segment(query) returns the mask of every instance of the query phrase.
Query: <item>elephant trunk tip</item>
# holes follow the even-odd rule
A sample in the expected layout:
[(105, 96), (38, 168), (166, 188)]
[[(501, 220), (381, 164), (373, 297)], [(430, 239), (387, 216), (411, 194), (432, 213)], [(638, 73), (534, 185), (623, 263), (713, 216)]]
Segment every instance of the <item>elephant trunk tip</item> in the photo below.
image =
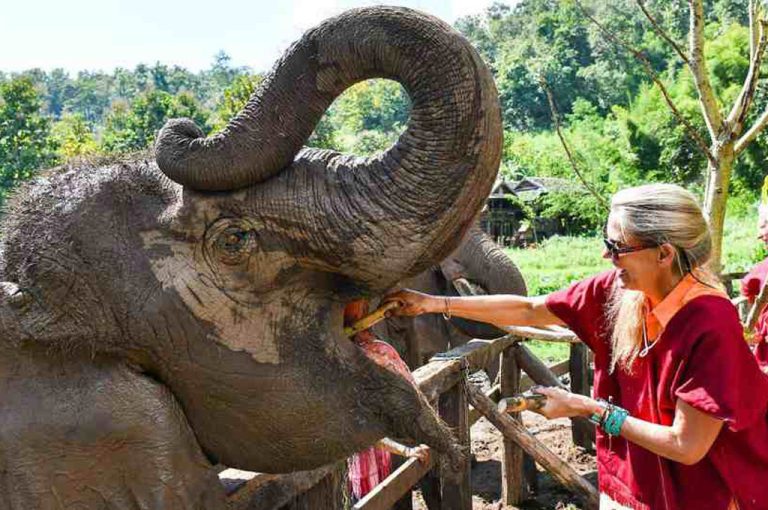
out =
[(185, 156), (189, 153), (190, 146), (197, 140), (204, 139), (205, 133), (198, 127), (194, 121), (188, 118), (175, 118), (167, 121), (158, 134), (155, 146), (155, 158), (159, 168), (170, 178), (179, 183), (179, 176)]

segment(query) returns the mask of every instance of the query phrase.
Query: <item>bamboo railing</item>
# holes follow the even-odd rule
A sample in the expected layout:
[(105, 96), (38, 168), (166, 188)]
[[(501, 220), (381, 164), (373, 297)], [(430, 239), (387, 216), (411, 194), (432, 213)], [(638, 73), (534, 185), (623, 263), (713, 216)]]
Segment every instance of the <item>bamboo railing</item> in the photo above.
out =
[[(591, 378), (588, 351), (571, 332), (562, 328), (539, 329), (514, 327), (509, 335), (495, 340), (473, 340), (446, 353), (437, 354), (429, 363), (412, 372), (418, 387), (436, 407), (442, 419), (455, 430), (457, 438), (470, 450), (470, 427), (483, 415), (505, 436), (502, 463), (502, 504), (516, 505), (528, 497), (528, 488), (535, 484), (535, 470), (525, 469), (527, 455), (543, 467), (560, 483), (582, 499), (586, 508), (597, 508), (597, 490), (526, 430), (519, 417), (498, 413), (495, 403), (501, 398), (516, 394), (534, 385), (563, 386), (557, 377), (570, 373), (572, 391), (588, 395)], [(365, 497), (353, 506), (353, 510), (387, 510), (408, 495), (415, 485), (422, 480), (423, 495), (430, 510), (471, 510), (472, 504), (469, 461), (459, 472), (448, 472), (446, 467), (436, 465), (434, 454), (428, 464), (409, 458)], [(283, 508), (280, 503), (291, 501), (330, 472), (327, 468), (290, 475), (254, 475), (229, 496), (231, 510), (261, 510)], [(525, 338), (554, 342), (568, 342), (571, 346), (571, 359), (548, 367), (531, 352), (524, 343)], [(501, 357), (500, 383), (484, 393), (467, 380), (466, 374), (484, 368)], [(577, 419), (572, 422), (574, 443), (591, 450), (594, 442), (594, 427), (586, 420)]]

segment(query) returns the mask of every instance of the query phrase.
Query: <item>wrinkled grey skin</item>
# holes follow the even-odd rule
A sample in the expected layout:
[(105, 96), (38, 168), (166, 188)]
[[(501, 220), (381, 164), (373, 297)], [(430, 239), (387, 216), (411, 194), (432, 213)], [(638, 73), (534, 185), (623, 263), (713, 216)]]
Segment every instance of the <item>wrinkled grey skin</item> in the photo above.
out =
[[(220, 508), (224, 503), (211, 463), (271, 473), (314, 468), (345, 457), (387, 435), (428, 443), (457, 465), (463, 454), (450, 432), (408, 382), (369, 361), (343, 334), (343, 305), (354, 298), (375, 296), (447, 256), (470, 226), (494, 180), (500, 159), (501, 125), (497, 94), (490, 74), (472, 47), (447, 24), (408, 9), (371, 8), (351, 11), (320, 25), (291, 47), (243, 110), (221, 134), (205, 139), (189, 120), (172, 121), (158, 134), (155, 159), (58, 169), (28, 186), (11, 202), (3, 222), (0, 300), (0, 510), (39, 508)], [(396, 144), (380, 156), (359, 158), (301, 147), (326, 109), (349, 85), (374, 76), (400, 80), (412, 98), (411, 122)]]
[[(435, 295), (458, 296), (458, 291), (452, 282), (458, 278), (465, 278), (481, 294), (508, 294), (527, 295), (527, 290), (523, 277), (514, 263), (493, 240), (482, 231), (478, 225), (474, 225), (468, 232), (457, 249), (437, 265), (401, 282), (399, 286)], [(506, 332), (490, 325), (455, 317), (446, 320), (442, 314), (426, 314), (415, 317), (392, 317), (376, 326), (376, 334), (393, 342), (405, 350), (407, 364), (413, 369), (418, 368), (436, 354), (464, 344), (473, 338), (492, 339), (504, 336)], [(491, 379), (495, 378), (497, 367), (489, 367), (488, 371)]]

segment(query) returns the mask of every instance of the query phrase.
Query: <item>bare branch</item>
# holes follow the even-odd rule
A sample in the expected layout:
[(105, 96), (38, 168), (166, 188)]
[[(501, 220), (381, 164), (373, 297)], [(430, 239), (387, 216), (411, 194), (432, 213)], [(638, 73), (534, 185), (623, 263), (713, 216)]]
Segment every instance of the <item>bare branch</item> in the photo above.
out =
[(757, 13), (758, 8), (754, 0), (750, 0), (748, 7), (749, 24), (750, 32), (750, 62), (754, 57), (755, 51), (757, 47), (758, 43), (757, 24), (759, 18), (758, 11)]
[(727, 122), (734, 136), (740, 135), (742, 131), (744, 122), (746, 118), (755, 95), (761, 65), (768, 41), (763, 20), (758, 20), (756, 26), (758, 38), (757, 44), (752, 51), (749, 69), (740, 93), (727, 118)]
[(703, 27), (703, 9), (702, 0), (689, 0), (690, 9), (689, 50), (690, 63), (689, 64), (699, 96), (703, 115), (712, 141), (719, 139), (722, 128), (722, 117), (714, 94), (706, 67), (703, 51), (704, 44)]
[(605, 210), (609, 210), (608, 204), (605, 200), (587, 181), (583, 175), (579, 170), (571, 151), (566, 141), (562, 132), (557, 108), (551, 91), (545, 78), (540, 75), (539, 82), (546, 95), (557, 134), (565, 151), (570, 164), (579, 179), (588, 191), (595, 197), (598, 202)]
[(644, 4), (644, 0), (635, 0), (636, 3), (645, 16), (651, 24), (655, 32), (671, 46), (686, 65), (690, 65), (688, 57), (679, 46), (661, 27), (655, 18), (649, 13)]
[(679, 123), (684, 126), (688, 135), (695, 143), (710, 163), (715, 164), (716, 161), (707, 144), (686, 118), (681, 114), (672, 100), (666, 88), (657, 75), (648, 59), (644, 54), (627, 43), (618, 38), (608, 30), (591, 15), (578, 0), (575, 3), (590, 21), (600, 29), (607, 39), (617, 46), (623, 48), (630, 53), (639, 61), (643, 64), (644, 69), (654, 83), (659, 89), (663, 96), (667, 105), (674, 116)]
[(737, 155), (741, 153), (763, 130), (768, 124), (768, 107), (755, 122), (752, 126), (736, 143), (734, 147), (734, 153)]

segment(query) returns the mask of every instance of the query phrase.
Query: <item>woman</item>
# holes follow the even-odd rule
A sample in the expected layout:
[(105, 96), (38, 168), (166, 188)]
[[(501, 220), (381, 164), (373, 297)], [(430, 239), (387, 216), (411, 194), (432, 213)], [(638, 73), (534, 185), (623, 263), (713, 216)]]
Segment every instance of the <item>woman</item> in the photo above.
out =
[(611, 259), (614, 269), (577, 283), (567, 289), (542, 297), (499, 296), (441, 297), (402, 291), (384, 299), (401, 303), (400, 314), (443, 313), (501, 325), (566, 325), (595, 352), (594, 399), (552, 388), (538, 390), (549, 398), (541, 413), (549, 418), (583, 416), (597, 424), (597, 459), (602, 508), (663, 509), (768, 509), (768, 379), (759, 369), (744, 340), (737, 313), (723, 292), (707, 283), (715, 280), (701, 267), (710, 257), (711, 241), (707, 225), (693, 195), (674, 185), (647, 185), (618, 192), (612, 199), (603, 256)]
[[(359, 501), (391, 473), (391, 453), (406, 457), (414, 457), (425, 463), (429, 461), (429, 449), (425, 444), (414, 447), (405, 446), (385, 437), (375, 445), (355, 454), (347, 460), (348, 470), (349, 489), (354, 503)], [(356, 334), (352, 339), (368, 358), (379, 365), (398, 374), (415, 385), (411, 372), (394, 348), (387, 343), (377, 339), (370, 330), (365, 330)], [(368, 302), (364, 300), (357, 300), (345, 305), (344, 320), (345, 326), (350, 326), (363, 317), (368, 313)]]
[[(759, 316), (754, 329), (751, 333), (755, 356), (764, 372), (768, 372), (768, 307), (766, 307)], [(768, 277), (768, 258), (755, 266), (742, 281), (741, 294), (748, 298), (750, 304), (754, 303)], [(761, 204), (758, 211), (758, 237), (768, 248), (768, 177), (764, 188), (764, 200)]]

